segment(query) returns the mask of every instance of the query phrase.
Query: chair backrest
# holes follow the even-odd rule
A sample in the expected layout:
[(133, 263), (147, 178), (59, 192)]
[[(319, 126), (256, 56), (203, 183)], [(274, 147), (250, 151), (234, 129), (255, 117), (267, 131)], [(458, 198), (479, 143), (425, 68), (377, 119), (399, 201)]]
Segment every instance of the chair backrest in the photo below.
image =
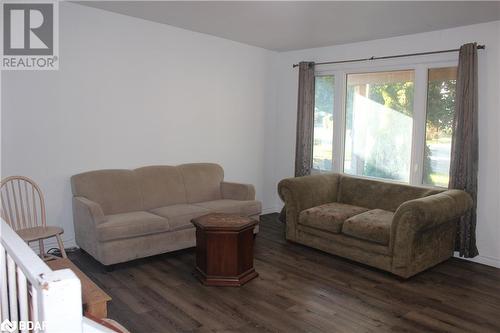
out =
[(15, 230), (46, 225), (46, 217), (44, 200), (43, 195), (38, 185), (32, 180), (23, 176), (11, 176), (2, 180), (0, 186), (0, 194), (1, 208), (0, 206), (1, 217)]

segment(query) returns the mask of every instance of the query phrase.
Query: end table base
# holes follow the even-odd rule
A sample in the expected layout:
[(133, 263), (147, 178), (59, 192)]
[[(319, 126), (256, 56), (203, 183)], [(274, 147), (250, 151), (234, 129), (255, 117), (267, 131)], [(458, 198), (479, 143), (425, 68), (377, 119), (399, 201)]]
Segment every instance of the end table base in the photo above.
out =
[(258, 275), (254, 268), (253, 268), (242, 274), (238, 276), (213, 276), (207, 275), (203, 272), (197, 268), (196, 268), (193, 273), (198, 280), (205, 285), (210, 286), (221, 286), (238, 287), (243, 285), (253, 279), (257, 277)]

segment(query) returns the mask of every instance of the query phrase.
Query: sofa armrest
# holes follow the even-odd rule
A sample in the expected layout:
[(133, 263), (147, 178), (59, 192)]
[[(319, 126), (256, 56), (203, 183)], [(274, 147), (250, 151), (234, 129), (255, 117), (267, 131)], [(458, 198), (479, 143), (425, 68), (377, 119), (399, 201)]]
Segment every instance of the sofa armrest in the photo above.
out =
[(104, 215), (100, 205), (84, 197), (76, 196), (73, 199), (73, 219), (76, 244), (96, 258), (100, 258), (100, 247), (97, 240), (97, 226), (107, 220)]
[[(407, 201), (400, 205), (396, 211), (394, 216), (394, 220), (391, 229), (397, 234), (399, 229), (406, 228), (415, 232), (430, 228), (457, 218), (465, 214), (472, 207), (473, 203), (471, 196), (465, 192), (460, 190), (448, 190), (443, 192), (425, 197)], [(415, 220), (408, 219), (409, 215), (415, 217)], [(407, 226), (402, 225), (407, 224)]]
[(101, 207), (99, 204), (84, 197), (78, 196), (73, 198), (73, 206), (75, 223), (86, 223), (91, 225), (96, 226), (100, 224), (105, 221), (105, 217)]
[(393, 266), (398, 267), (403, 267), (409, 264), (412, 259), (412, 251), (415, 240), (424, 232), (455, 220), (465, 214), (473, 205), (473, 201), (470, 195), (463, 191), (459, 190), (448, 190), (443, 192), (425, 197), (408, 201), (399, 206), (395, 213), (391, 227), (391, 249), (393, 252)]
[(295, 240), (296, 236), (296, 229), (295, 225), (298, 223), (299, 215), (303, 210), (327, 203), (334, 202), (337, 200), (337, 195), (339, 176), (338, 174), (320, 174), (316, 175), (306, 176), (301, 177), (289, 178), (280, 181), (278, 185), (278, 194), (285, 204), (286, 220), (286, 237), (290, 240)]
[(304, 210), (310, 208), (323, 204), (336, 201), (337, 199), (338, 175), (334, 174), (319, 174), (317, 175), (307, 176), (283, 179), (278, 184), (278, 193), (280, 197), (286, 205), (295, 206), (297, 209), (297, 214)]
[(222, 198), (226, 199), (241, 200), (255, 200), (255, 190), (254, 186), (250, 184), (246, 184), (229, 182), (221, 182), (221, 190)]

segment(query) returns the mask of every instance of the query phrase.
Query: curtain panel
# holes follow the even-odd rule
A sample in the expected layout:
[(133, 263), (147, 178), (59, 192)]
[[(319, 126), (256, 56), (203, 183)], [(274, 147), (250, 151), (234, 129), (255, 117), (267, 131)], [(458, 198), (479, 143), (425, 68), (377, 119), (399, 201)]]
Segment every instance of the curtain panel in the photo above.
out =
[(476, 219), (477, 197), (478, 151), (478, 70), (477, 43), (469, 43), (460, 47), (456, 91), (456, 104), (453, 125), (453, 133), (451, 153), (449, 188), (464, 190), (472, 196), (474, 203), (473, 208), (458, 221), (456, 244), (455, 250), (463, 257), (474, 257), (478, 255), (476, 244)]
[(315, 82), (314, 71), (314, 62), (299, 62), (299, 69), (298, 93), (297, 112), (296, 142), (295, 165), (295, 177), (308, 175), (311, 173), (313, 152), (314, 109)]
[[(315, 83), (314, 68), (314, 62), (299, 62), (299, 69), (298, 90), (297, 111), (296, 141), (295, 162), (295, 177), (304, 176), (311, 174), (313, 151), (314, 110)], [(280, 213), (279, 220), (286, 224), (286, 212), (284, 207)]]

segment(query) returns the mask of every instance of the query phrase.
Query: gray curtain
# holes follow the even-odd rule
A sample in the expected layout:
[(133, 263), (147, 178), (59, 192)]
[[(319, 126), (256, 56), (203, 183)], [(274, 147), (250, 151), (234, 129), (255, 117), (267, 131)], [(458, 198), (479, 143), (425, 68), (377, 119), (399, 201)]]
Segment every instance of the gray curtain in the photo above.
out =
[[(298, 91), (297, 114), (296, 141), (295, 166), (295, 177), (308, 175), (311, 173), (312, 163), (312, 156), (314, 120), (314, 99), (315, 91), (314, 62), (299, 62), (299, 69)], [(280, 221), (286, 222), (286, 217), (285, 208), (283, 208), (279, 217)]]
[(314, 86), (315, 82), (314, 71), (314, 62), (299, 62), (299, 69), (298, 93), (297, 112), (296, 148), (295, 161), (295, 177), (308, 175), (311, 173), (312, 163), (313, 130), (314, 126)]
[(464, 44), (460, 49), (456, 89), (456, 103), (453, 127), (449, 188), (464, 190), (470, 194), (474, 201), (474, 205), (468, 214), (462, 217), (458, 222), (456, 249), (462, 257), (474, 257), (478, 254), (475, 231), (476, 227), (477, 189), (478, 157), (478, 74), (477, 43)]

